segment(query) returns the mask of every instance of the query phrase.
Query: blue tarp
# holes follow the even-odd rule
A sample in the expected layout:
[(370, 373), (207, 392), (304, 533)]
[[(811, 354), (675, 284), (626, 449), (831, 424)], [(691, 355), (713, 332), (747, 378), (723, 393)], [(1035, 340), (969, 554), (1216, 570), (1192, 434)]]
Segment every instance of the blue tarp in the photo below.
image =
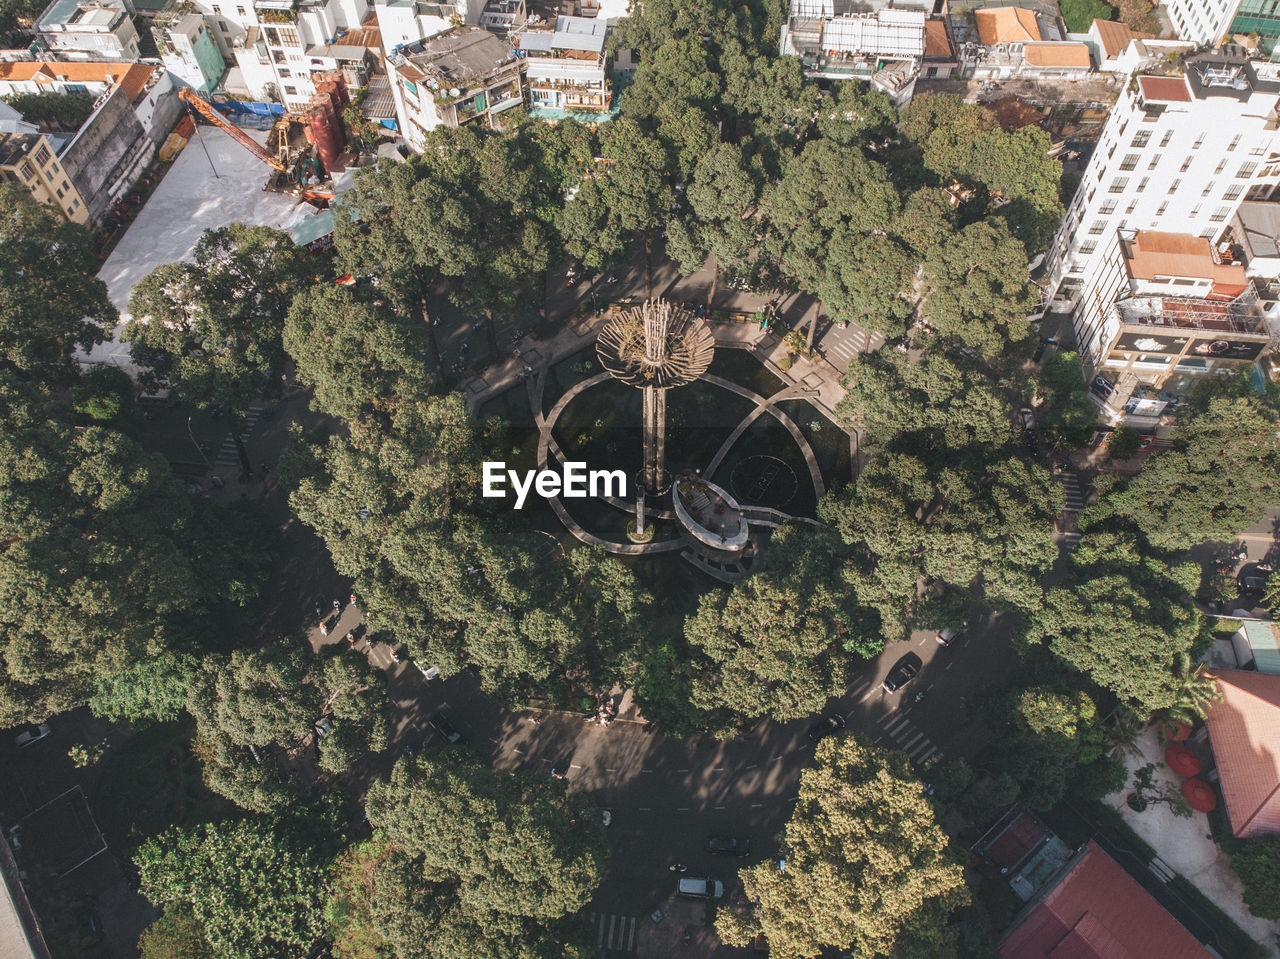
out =
[(277, 117), (285, 114), (285, 106), (276, 103), (237, 101), (232, 100), (213, 104), (219, 111), (225, 114), (252, 114), (270, 117)]

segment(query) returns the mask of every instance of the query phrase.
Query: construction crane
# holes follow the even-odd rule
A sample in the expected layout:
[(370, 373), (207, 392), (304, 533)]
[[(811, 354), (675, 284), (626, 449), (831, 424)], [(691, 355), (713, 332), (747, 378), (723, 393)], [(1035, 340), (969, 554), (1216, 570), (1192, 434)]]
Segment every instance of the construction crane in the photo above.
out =
[[(229, 123), (210, 103), (190, 88), (185, 87), (179, 90), (179, 97), (212, 123), (221, 129), (261, 161), (283, 176), (287, 183), (290, 173), (290, 160), (288, 146), (288, 122), (305, 122), (306, 116), (302, 114), (288, 114), (280, 120), (284, 128), (280, 135), (279, 155), (275, 155), (233, 124)], [(333, 190), (301, 186), (297, 189), (288, 191), (324, 209), (334, 197)]]

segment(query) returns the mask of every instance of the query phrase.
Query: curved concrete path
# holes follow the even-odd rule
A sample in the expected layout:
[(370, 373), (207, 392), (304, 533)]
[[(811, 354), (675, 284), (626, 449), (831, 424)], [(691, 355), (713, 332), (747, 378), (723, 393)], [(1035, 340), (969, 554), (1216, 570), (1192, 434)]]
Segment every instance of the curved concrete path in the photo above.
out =
[[(814, 453), (809, 443), (793, 420), (784, 412), (771, 405), (774, 399), (763, 396), (716, 375), (704, 373), (700, 378), (744, 397), (758, 404), (760, 408), (747, 415), (751, 420), (766, 410), (777, 419), (788, 431), (800, 449), (808, 467), (817, 499), (821, 499), (825, 493), (825, 485)], [(778, 392), (774, 397), (779, 399), (792, 398), (781, 395), (799, 387), (791, 387)], [(710, 469), (706, 475), (711, 476)]]
[(732, 433), (720, 447), (704, 471), (705, 477), (711, 477), (731, 448), (741, 436), (772, 404), (786, 399), (803, 398), (810, 393), (806, 388), (795, 386), (786, 387), (769, 397), (759, 396), (757, 404), (741, 421)]

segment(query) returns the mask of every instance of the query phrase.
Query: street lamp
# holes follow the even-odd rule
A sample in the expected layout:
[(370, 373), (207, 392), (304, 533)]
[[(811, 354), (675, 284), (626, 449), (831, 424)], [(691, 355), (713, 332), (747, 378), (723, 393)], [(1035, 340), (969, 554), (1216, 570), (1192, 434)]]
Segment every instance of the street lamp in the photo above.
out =
[(211, 469), (212, 464), (208, 459), (203, 448), (195, 438), (192, 426), (192, 417), (189, 416), (187, 425), (190, 437), (207, 469)]

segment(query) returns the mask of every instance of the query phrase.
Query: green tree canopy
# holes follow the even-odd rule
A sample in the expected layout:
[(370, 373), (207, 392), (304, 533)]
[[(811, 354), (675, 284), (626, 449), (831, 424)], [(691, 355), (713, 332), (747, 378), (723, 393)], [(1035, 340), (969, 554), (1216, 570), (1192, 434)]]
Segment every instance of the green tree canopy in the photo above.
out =
[(223, 959), (242, 959), (247, 956), (305, 956), (324, 932), (322, 910), (327, 863), (324, 847), (285, 824), (253, 819), (205, 824), (190, 829), (174, 828), (140, 847), (135, 860), (141, 879), (141, 891), (151, 902), (166, 909), (189, 910), (200, 928), (213, 956)]
[(20, 183), (0, 183), (0, 371), (13, 372), (40, 384), (62, 385), (74, 378), (73, 352), (78, 348), (86, 350), (104, 340), (117, 320), (117, 312), (108, 299), (106, 285), (95, 277), (99, 266), (92, 250), (92, 237), (82, 226), (65, 221), (57, 209), (38, 203)]
[(933, 807), (902, 753), (877, 749), (854, 735), (825, 739), (816, 750), (817, 767), (802, 773), (798, 802), (783, 835), (785, 871), (772, 860), (740, 872), (746, 900), (758, 905), (748, 913), (721, 910), (716, 927), (727, 944), (745, 947), (757, 934), (766, 937), (771, 955), (786, 959), (806, 959), (836, 948), (860, 956), (944, 957), (955, 954), (954, 934), (947, 923), (952, 912), (970, 901), (962, 869), (956, 862)]
[(123, 339), (134, 343), (134, 357), (152, 370), (147, 379), (153, 388), (167, 382), (178, 398), (201, 408), (220, 407), (242, 417), (254, 399), (279, 395), (284, 356), (282, 337), (286, 312), (294, 296), (302, 290), (308, 276), (301, 252), (286, 233), (267, 227), (236, 224), (206, 231), (195, 247), (192, 262), (165, 264), (143, 278), (133, 290)]

